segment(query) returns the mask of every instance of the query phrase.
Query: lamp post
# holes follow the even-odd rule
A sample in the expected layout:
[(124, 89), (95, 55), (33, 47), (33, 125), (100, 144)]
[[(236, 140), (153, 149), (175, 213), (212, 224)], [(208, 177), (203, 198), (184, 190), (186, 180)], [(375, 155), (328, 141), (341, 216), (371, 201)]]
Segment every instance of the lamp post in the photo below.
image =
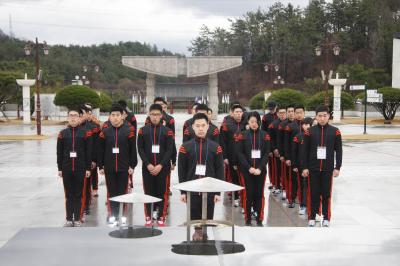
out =
[[(87, 73), (90, 69), (94, 70), (94, 72), (98, 73), (100, 69), (98, 65), (96, 64), (87, 64), (82, 66), (83, 70), (83, 72)], [(87, 82), (89, 83), (89, 87), (92, 88), (93, 78), (92, 74), (90, 74), (90, 77), (87, 77)]]
[(321, 56), (323, 53), (324, 57), (324, 70), (322, 70), (322, 78), (324, 81), (324, 88), (325, 92), (324, 103), (327, 106), (329, 106), (328, 82), (330, 78), (330, 74), (332, 65), (332, 56), (331, 58), (332, 52), (334, 56), (339, 56), (340, 52), (340, 48), (338, 44), (334, 41), (332, 41), (328, 38), (325, 38), (324, 42), (320, 45), (318, 45), (315, 49), (315, 53), (317, 57)]
[(40, 92), (40, 82), (41, 78), (40, 63), (40, 56), (39, 49), (43, 49), (43, 54), (48, 56), (49, 52), (49, 47), (48, 47), (46, 42), (40, 43), (38, 42), (38, 38), (35, 38), (35, 42), (29, 42), (25, 45), (24, 50), (26, 55), (28, 56), (32, 54), (32, 51), (34, 51), (36, 70), (36, 93), (37, 97), (36, 104), (36, 119), (37, 131), (37, 135), (41, 135), (41, 113)]
[(275, 80), (277, 79), (273, 80), (273, 73), (277, 74), (279, 70), (279, 65), (274, 63), (265, 63), (264, 66), (264, 71), (268, 73), (269, 73), (269, 80), (270, 80), (272, 84), (272, 88), (273, 87), (275, 83), (276, 85)]

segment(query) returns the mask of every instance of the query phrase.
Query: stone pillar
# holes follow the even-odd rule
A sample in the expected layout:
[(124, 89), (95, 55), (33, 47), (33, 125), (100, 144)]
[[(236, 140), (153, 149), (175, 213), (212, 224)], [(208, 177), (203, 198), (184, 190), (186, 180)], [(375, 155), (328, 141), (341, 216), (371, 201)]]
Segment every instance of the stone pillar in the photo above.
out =
[(212, 120), (216, 121), (218, 116), (218, 105), (219, 101), (218, 96), (218, 77), (217, 73), (214, 73), (209, 75), (208, 88), (209, 102), (209, 106), (212, 110), (213, 111), (213, 115)]
[(17, 79), (17, 84), (23, 87), (23, 123), (25, 124), (29, 124), (31, 123), (30, 104), (30, 86), (32, 86), (34, 85), (36, 81), (33, 79), (27, 79), (27, 75), (25, 72), (25, 78), (23, 79)]
[(153, 102), (155, 97), (155, 75), (150, 73), (147, 73), (146, 84), (146, 111), (148, 111), (150, 106)]
[(341, 94), (342, 86), (345, 85), (347, 80), (345, 79), (339, 79), (339, 76), (337, 72), (335, 79), (330, 79), (329, 82), (330, 85), (334, 86), (333, 106), (333, 122), (335, 122), (337, 123), (341, 121)]

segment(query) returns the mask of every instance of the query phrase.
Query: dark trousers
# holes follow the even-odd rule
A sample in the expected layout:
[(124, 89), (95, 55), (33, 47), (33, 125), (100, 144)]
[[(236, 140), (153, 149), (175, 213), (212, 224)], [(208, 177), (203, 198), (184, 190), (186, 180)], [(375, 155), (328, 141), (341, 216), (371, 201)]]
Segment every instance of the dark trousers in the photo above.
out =
[[(299, 201), (299, 202), (301, 201), (301, 197), (300, 193), (301, 189), (299, 172), (295, 172), (291, 169), (291, 175), (289, 176), (289, 180), (290, 194), (290, 198), (288, 195), (289, 203), (295, 203), (296, 201), (296, 197)], [(291, 168), (293, 167), (289, 167)]]
[[(151, 175), (145, 167), (142, 168), (143, 182), (143, 186), (145, 194), (156, 197), (163, 200), (154, 204), (154, 210), (158, 210), (158, 217), (163, 217), (164, 219), (167, 214), (168, 202), (168, 192), (167, 186), (170, 172), (170, 168), (164, 167), (157, 176)], [(151, 204), (145, 204), (145, 217), (151, 217)]]
[(127, 170), (125, 171), (117, 171), (119, 172), (111, 171), (105, 171), (105, 176), (108, 194), (108, 199), (109, 215), (113, 216), (117, 218), (119, 214), (119, 204), (118, 202), (110, 201), (109, 198), (110, 198), (121, 195), (126, 194), (128, 189), (128, 172)]
[[(240, 180), (240, 176), (239, 169), (235, 170), (233, 167), (233, 165), (229, 164), (229, 171), (232, 185), (233, 184), (240, 185), (244, 185)], [(234, 191), (235, 199), (237, 199), (239, 198), (239, 193), (237, 190), (235, 193)]]
[(280, 189), (282, 188), (281, 183), (281, 163), (280, 159), (274, 156), (273, 157), (271, 160), (271, 162), (270, 166), (274, 182), (274, 186), (276, 189)]
[(309, 179), (309, 190), (311, 197), (309, 204), (309, 219), (314, 220), (316, 215), (319, 211), (320, 205), (321, 200), (322, 202), (322, 213), (325, 220), (330, 220), (331, 216), (331, 195), (332, 185), (333, 171), (317, 171), (311, 169)]
[[(202, 195), (198, 193), (191, 193), (191, 220), (198, 220), (202, 219)], [(214, 203), (214, 199), (215, 193), (208, 193), (207, 198), (207, 219), (213, 219), (214, 213), (214, 208), (215, 204)]]
[(85, 174), (85, 170), (75, 171), (70, 170), (62, 171), (65, 196), (66, 214), (66, 220), (70, 221), (74, 220), (77, 221), (81, 221), (82, 217), (82, 208), (85, 202), (84, 195), (84, 186)]
[(265, 170), (259, 176), (248, 173), (244, 174), (245, 187), (245, 191), (244, 195), (245, 199), (245, 203), (244, 207), (245, 211), (245, 219), (246, 221), (251, 219), (251, 207), (253, 207), (254, 211), (257, 212), (259, 221), (262, 221), (264, 217), (264, 206), (265, 202), (264, 193), (264, 189), (266, 177)]
[(95, 168), (91, 170), (91, 185), (93, 190), (98, 190), (98, 169), (96, 166)]

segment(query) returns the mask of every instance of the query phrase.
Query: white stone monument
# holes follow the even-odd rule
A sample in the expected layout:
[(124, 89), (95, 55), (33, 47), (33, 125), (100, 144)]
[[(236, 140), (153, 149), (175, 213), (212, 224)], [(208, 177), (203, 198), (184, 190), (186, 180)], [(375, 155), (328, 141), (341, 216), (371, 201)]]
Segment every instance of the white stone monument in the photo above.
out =
[(18, 79), (16, 80), (18, 85), (22, 86), (23, 90), (23, 123), (25, 124), (29, 124), (31, 123), (30, 106), (30, 86), (32, 86), (35, 84), (36, 80), (34, 79), (27, 79), (27, 75), (25, 72), (25, 76), (24, 79)]
[(171, 77), (177, 77), (180, 75), (184, 75), (190, 78), (191, 77), (208, 76), (208, 80), (209, 88), (208, 92), (209, 98), (209, 106), (213, 111), (213, 119), (217, 119), (218, 109), (218, 77), (217, 73), (241, 66), (242, 64), (242, 57), (236, 56), (205, 56), (181, 58), (173, 56), (122, 56), (122, 65), (148, 73), (147, 74), (146, 83), (146, 99), (147, 109), (154, 99), (155, 95), (156, 75)]
[(341, 93), (342, 87), (346, 84), (347, 80), (348, 79), (339, 79), (339, 75), (340, 74), (336, 73), (336, 78), (334, 79), (330, 79), (329, 82), (330, 85), (334, 86), (333, 105), (333, 122), (340, 122), (341, 120)]
[(400, 88), (400, 33), (398, 34), (397, 34), (393, 41), (393, 58), (392, 77), (392, 87), (395, 88)]

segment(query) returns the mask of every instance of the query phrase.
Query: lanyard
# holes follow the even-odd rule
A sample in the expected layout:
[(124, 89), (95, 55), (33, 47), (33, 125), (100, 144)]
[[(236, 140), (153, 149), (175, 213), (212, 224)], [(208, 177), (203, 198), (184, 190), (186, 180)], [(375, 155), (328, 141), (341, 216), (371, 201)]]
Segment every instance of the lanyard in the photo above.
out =
[[(157, 144), (159, 145), (160, 144), (161, 132), (161, 128), (160, 126), (160, 131), (158, 137), (158, 142), (156, 142), (157, 126), (154, 126), (153, 134), (152, 131), (152, 126), (150, 126), (150, 136), (152, 145), (157, 145)], [(154, 136), (154, 140), (153, 142), (153, 138)]]
[[(253, 150), (256, 150), (256, 144), (255, 131), (253, 131), (253, 140), (250, 135), (250, 138)], [(258, 144), (259, 142), (259, 149), (261, 145), (260, 137), (261, 139), (261, 130), (257, 130), (259, 131), (258, 137), (259, 141)], [(251, 130), (249, 133), (251, 134)]]
[[(200, 160), (199, 164), (201, 164), (202, 156), (202, 140), (200, 140)], [(208, 144), (209, 144), (207, 140), (206, 153), (206, 157), (204, 165), (206, 165), (208, 158)], [(197, 158), (197, 149), (196, 140), (194, 140), (195, 152), (196, 158), (196, 162), (198, 161)]]
[(75, 134), (76, 136), (75, 131), (75, 127), (72, 127), (72, 151), (75, 151), (75, 136), (76, 138)]
[(112, 133), (113, 131), (113, 136), (116, 149), (118, 146), (118, 128), (115, 128), (115, 133), (113, 129)]

